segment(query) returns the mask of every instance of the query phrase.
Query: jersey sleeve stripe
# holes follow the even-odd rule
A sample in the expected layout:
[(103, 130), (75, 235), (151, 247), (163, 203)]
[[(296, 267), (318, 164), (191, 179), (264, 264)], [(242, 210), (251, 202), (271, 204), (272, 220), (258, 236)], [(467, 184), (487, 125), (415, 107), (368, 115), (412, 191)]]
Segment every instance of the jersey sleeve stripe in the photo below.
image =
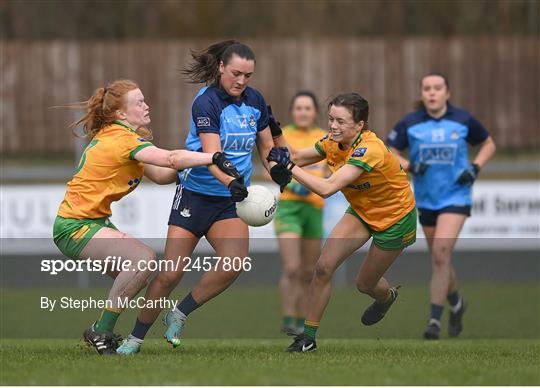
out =
[(321, 146), (319, 142), (316, 142), (314, 148), (315, 146), (316, 151), (322, 156), (326, 156), (326, 154), (322, 147)]
[(346, 163), (348, 164), (356, 166), (364, 169), (369, 172), (372, 171), (373, 168), (368, 164), (364, 162), (354, 159), (348, 159), (350, 160)]
[(130, 152), (129, 158), (132, 160), (135, 160), (135, 157), (136, 153), (145, 148), (153, 145), (152, 143), (148, 142), (149, 143), (145, 143), (138, 146)]
[(201, 133), (214, 133), (219, 134), (220, 132), (220, 130), (216, 128), (206, 128), (202, 129), (198, 128), (196, 130), (197, 135)]

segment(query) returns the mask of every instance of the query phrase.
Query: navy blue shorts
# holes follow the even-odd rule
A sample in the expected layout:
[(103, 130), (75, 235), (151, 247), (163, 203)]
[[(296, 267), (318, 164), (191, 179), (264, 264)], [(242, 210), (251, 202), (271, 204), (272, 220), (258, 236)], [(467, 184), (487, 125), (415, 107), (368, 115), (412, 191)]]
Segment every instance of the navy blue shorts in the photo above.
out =
[(236, 211), (236, 206), (230, 197), (202, 195), (202, 194), (187, 190), (178, 184), (171, 211), (168, 225), (172, 225), (180, 227), (189, 231), (198, 237), (204, 236), (215, 222), (226, 219), (234, 218), (238, 218)]
[(431, 227), (436, 226), (438, 215), (443, 213), (447, 213), (462, 214), (468, 217), (471, 215), (471, 206), (456, 206), (448, 206), (438, 210), (434, 210), (421, 208), (418, 208), (419, 220), (421, 225)]

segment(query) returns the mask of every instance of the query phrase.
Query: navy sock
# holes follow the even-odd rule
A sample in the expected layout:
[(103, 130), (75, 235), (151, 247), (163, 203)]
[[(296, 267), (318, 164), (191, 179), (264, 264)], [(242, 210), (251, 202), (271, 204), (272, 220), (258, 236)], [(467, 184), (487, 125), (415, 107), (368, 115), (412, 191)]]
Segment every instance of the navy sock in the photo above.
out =
[(443, 306), (431, 303), (431, 319), (433, 319), (439, 321), (441, 320), (441, 318), (443, 311)]
[(192, 312), (201, 306), (194, 300), (194, 299), (191, 292), (175, 307), (182, 313), (187, 316)]
[(144, 323), (137, 319), (133, 330), (131, 334), (132, 336), (142, 340), (144, 339), (147, 333), (152, 325), (152, 323)]
[(458, 303), (460, 298), (457, 290), (447, 295), (447, 300), (451, 306), (456, 306)]

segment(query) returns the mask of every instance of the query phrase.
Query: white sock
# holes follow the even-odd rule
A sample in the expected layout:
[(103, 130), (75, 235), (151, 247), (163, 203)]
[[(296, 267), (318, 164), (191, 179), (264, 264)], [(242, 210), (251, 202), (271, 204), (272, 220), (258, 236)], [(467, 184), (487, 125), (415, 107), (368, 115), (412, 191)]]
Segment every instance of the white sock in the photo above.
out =
[(458, 303), (454, 306), (450, 306), (449, 308), (452, 313), (457, 313), (462, 306), (462, 299), (460, 296)]
[(179, 315), (182, 320), (186, 320), (187, 319), (187, 315), (186, 315), (177, 308), (179, 307), (174, 307), (176, 308), (172, 310), (175, 314)]
[(144, 341), (144, 339), (140, 339), (130, 334), (128, 337), (129, 340), (132, 340), (138, 343), (138, 344), (142, 344)]

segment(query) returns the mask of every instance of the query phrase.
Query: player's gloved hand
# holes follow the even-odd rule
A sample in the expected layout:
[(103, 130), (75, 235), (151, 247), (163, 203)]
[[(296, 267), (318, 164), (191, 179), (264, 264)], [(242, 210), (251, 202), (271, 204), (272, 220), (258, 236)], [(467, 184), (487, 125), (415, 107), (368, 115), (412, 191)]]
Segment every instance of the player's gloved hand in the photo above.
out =
[(472, 185), (477, 177), (480, 170), (480, 167), (476, 164), (472, 163), (467, 169), (463, 170), (459, 177), (458, 178), (457, 183), (461, 185)]
[(216, 165), (222, 171), (228, 175), (233, 177), (236, 178), (240, 178), (241, 176), (235, 167), (225, 156), (223, 152), (216, 152), (215, 154), (214, 152), (212, 159), (212, 163)]
[(291, 181), (287, 187), (287, 189), (288, 189), (294, 193), (301, 196), (307, 196), (312, 192), (300, 183), (295, 181)]
[(236, 178), (230, 182), (228, 186), (228, 190), (230, 191), (233, 202), (240, 202), (245, 199), (248, 195), (248, 191), (245, 185), (244, 184), (244, 179), (241, 175), (240, 177)]
[(272, 180), (280, 186), (280, 192), (283, 192), (286, 186), (291, 182), (292, 178), (292, 172), (285, 165), (277, 164), (270, 169), (270, 173)]
[(269, 124), (268, 124), (270, 128), (273, 139), (282, 135), (282, 130), (280, 126), (280, 122), (276, 120), (272, 112), (271, 106), (267, 104), (267, 108), (269, 116)]
[(270, 152), (267, 158), (267, 162), (276, 162), (277, 164), (270, 169), (270, 174), (274, 182), (280, 186), (280, 191), (283, 192), (286, 186), (291, 182), (292, 178), (292, 172), (290, 171), (295, 165), (290, 159), (290, 153), (287, 147), (273, 147)]
[(290, 153), (287, 147), (273, 147), (267, 157), (267, 161), (270, 162), (272, 161), (284, 166), (288, 166), (290, 162), (291, 164), (290, 157)]
[(410, 164), (408, 170), (410, 172), (415, 176), (423, 176), (426, 172), (430, 166), (430, 165), (423, 162), (416, 163), (410, 162)]

